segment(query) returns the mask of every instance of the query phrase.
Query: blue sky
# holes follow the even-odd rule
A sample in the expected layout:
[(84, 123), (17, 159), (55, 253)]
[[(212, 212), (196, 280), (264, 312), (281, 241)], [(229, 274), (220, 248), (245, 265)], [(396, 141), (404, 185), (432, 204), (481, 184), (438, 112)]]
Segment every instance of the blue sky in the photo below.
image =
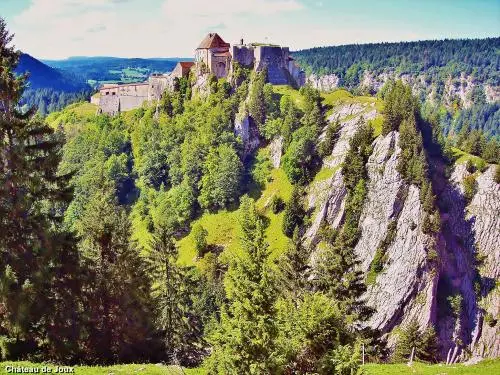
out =
[(9, 29), (16, 34), (14, 41), (18, 48), (38, 58), (64, 58), (70, 56), (95, 56), (158, 57), (191, 56), (197, 45), (207, 32), (216, 31), (228, 42), (233, 43), (242, 37), (247, 41), (265, 41), (287, 45), (293, 50), (318, 46), (387, 41), (457, 38), (472, 38), (500, 36), (500, 0), (142, 0), (0, 0), (0, 15), (6, 19)]

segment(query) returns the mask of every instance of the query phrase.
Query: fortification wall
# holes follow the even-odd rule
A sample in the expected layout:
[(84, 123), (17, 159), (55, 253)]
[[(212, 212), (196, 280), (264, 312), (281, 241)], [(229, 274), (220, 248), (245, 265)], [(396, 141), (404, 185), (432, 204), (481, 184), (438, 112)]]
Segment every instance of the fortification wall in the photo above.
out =
[(233, 61), (237, 62), (241, 65), (245, 67), (250, 67), (254, 65), (254, 48), (250, 46), (240, 45), (233, 45), (232, 50)]
[(284, 85), (289, 83), (286, 72), (288, 69), (288, 65), (284, 57), (284, 52), (282, 48), (278, 46), (258, 46), (255, 50), (255, 59), (256, 61), (255, 70), (260, 71), (267, 67), (268, 73), (268, 82), (275, 85)]
[(122, 111), (126, 111), (138, 108), (142, 106), (144, 102), (148, 100), (147, 96), (120, 96), (119, 99), (120, 107), (119, 105), (119, 110)]
[(105, 95), (100, 97), (99, 104), (102, 113), (106, 113), (112, 115), (114, 115), (118, 113), (120, 109), (120, 101), (119, 96), (115, 95)]
[(174, 80), (175, 76), (171, 74), (169, 75), (161, 75), (151, 76), (149, 79), (149, 89), (147, 99), (150, 101), (155, 100), (159, 100), (164, 91), (168, 90), (172, 91), (173, 89)]
[(147, 97), (148, 95), (148, 90), (149, 84), (147, 83), (142, 83), (138, 84), (127, 84), (119, 85), (118, 88), (118, 95), (122, 96), (126, 96)]

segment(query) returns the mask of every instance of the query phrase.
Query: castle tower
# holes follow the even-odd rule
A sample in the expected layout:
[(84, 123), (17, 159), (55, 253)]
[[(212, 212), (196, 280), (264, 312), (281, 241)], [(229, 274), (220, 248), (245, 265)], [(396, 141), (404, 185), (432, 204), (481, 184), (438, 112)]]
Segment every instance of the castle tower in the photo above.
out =
[(212, 73), (218, 78), (222, 78), (227, 76), (229, 71), (232, 57), (230, 51), (229, 53), (230, 44), (225, 42), (217, 33), (209, 33), (202, 41), (195, 52), (195, 60), (197, 65), (205, 65), (210, 73)]

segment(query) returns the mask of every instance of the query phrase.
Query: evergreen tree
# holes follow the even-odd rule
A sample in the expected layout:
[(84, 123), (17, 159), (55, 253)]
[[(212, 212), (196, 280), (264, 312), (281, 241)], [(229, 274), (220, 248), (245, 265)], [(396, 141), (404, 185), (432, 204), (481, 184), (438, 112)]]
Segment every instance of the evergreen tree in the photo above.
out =
[(183, 305), (183, 298), (185, 293), (183, 280), (185, 276), (182, 269), (177, 265), (178, 251), (172, 235), (167, 228), (162, 227), (156, 229), (149, 258), (151, 266), (150, 273), (153, 279), (157, 281), (153, 289), (153, 295), (158, 312), (157, 315), (157, 325), (160, 329), (163, 335), (167, 361), (171, 363), (176, 361), (183, 350), (185, 345), (184, 336), (188, 331), (188, 327), (186, 316), (186, 310), (187, 306)]
[(101, 176), (101, 184), (86, 206), (83, 214), (76, 224), (77, 233), (80, 237), (80, 251), (87, 274), (84, 286), (85, 322), (86, 334), (83, 338), (87, 359), (111, 362), (136, 359), (144, 360), (149, 349), (147, 343), (151, 329), (151, 305), (148, 297), (150, 286), (146, 271), (146, 265), (130, 242), (130, 225), (125, 210), (117, 205), (113, 187), (110, 181)]
[(73, 301), (78, 301), (79, 280), (73, 275), (78, 274), (78, 259), (72, 238), (60, 229), (61, 214), (72, 195), (67, 186), (68, 177), (56, 174), (62, 140), (35, 115), (36, 107), (20, 113), (19, 106), (26, 82), (26, 75), (17, 76), (14, 72), (21, 54), (10, 45), (13, 36), (8, 32), (4, 19), (0, 18), (0, 234), (0, 334), (6, 342), (6, 357), (17, 358), (31, 354), (43, 348), (53, 358), (74, 358), (77, 350), (75, 343), (78, 336), (77, 320), (70, 307)]
[(408, 360), (414, 347), (415, 349), (414, 358), (417, 360), (435, 362), (438, 350), (435, 331), (433, 327), (429, 327), (422, 332), (417, 321), (411, 321), (408, 325), (401, 330), (394, 354), (393, 359), (397, 362), (409, 361)]
[(220, 327), (213, 332), (209, 340), (213, 346), (213, 351), (207, 363), (210, 374), (265, 374), (276, 373), (277, 360), (276, 345), (277, 329), (275, 321), (277, 291), (274, 278), (269, 261), (269, 252), (265, 237), (264, 223), (256, 211), (253, 200), (245, 196), (241, 201), (242, 252), (232, 260), (226, 275), (225, 285), (228, 302), (227, 309), (222, 311)]
[(303, 219), (305, 214), (301, 200), (301, 189), (297, 187), (294, 187), (289, 201), (286, 203), (285, 208), (282, 227), (283, 233), (290, 238), (293, 234), (296, 228), (300, 228), (303, 222)]

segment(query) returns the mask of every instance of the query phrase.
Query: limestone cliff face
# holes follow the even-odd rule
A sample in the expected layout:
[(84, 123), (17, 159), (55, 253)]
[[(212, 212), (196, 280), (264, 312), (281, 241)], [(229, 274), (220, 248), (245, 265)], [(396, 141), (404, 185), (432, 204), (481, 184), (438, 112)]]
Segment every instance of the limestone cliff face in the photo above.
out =
[(500, 291), (497, 284), (500, 277), (500, 185), (493, 180), (494, 169), (492, 166), (477, 179), (478, 187), (477, 192), (467, 209), (468, 217), (473, 219), (473, 229), (476, 235), (477, 250), (484, 263), (478, 267), (482, 283), (482, 292), (479, 304), (484, 310), (478, 325), (477, 341), (473, 342), (473, 347), (476, 354), (492, 357), (500, 356), (500, 325), (497, 320), (500, 316)]
[(490, 166), (486, 171), (477, 176), (477, 192), (468, 205), (463, 197), (463, 178), (470, 174), (463, 164), (456, 166), (451, 177), (451, 186), (446, 195), (450, 207), (449, 224), (453, 237), (448, 240), (448, 255), (452, 249), (454, 256), (444, 269), (443, 274), (448, 275), (451, 280), (460, 285), (464, 302), (464, 311), (460, 318), (460, 325), (463, 330), (468, 328), (469, 334), (466, 342), (473, 353), (480, 356), (493, 357), (500, 355), (499, 328), (498, 318), (500, 313), (500, 293), (497, 283), (500, 273), (500, 185), (493, 180), (494, 167)]
[[(386, 257), (382, 271), (367, 280), (368, 288), (364, 298), (376, 311), (366, 324), (388, 335), (390, 345), (395, 343), (394, 329), (415, 319), (423, 329), (433, 325), (438, 332), (442, 358), (446, 359), (448, 352), (455, 351), (458, 358), (463, 358), (467, 350), (478, 356), (492, 357), (500, 355), (499, 333), (500, 293), (496, 281), (500, 276), (500, 185), (493, 180), (494, 166), (477, 176), (477, 193), (468, 205), (464, 199), (462, 181), (467, 172), (464, 165), (457, 165), (449, 179), (445, 177), (443, 168), (439, 176), (433, 176), (442, 222), (442, 232), (432, 236), (424, 233), (422, 227), (425, 214), (420, 199), (420, 189), (403, 181), (397, 170), (400, 153), (398, 132), (392, 132), (385, 136), (379, 136), (373, 143), (373, 151), (366, 166), (368, 175), (367, 194), (359, 224), (361, 235), (354, 250), (360, 262), (359, 267), (367, 276), (370, 272), (370, 266), (382, 241), (391, 233), (392, 240), (385, 250)], [(314, 248), (319, 241), (318, 230), (325, 224), (337, 229), (343, 222), (346, 192), (340, 167), (349, 148), (349, 141), (362, 123), (377, 115), (376, 110), (357, 103), (335, 107), (329, 121), (340, 120), (341, 126), (338, 139), (331, 154), (323, 160), (323, 168), (330, 168), (332, 173), (329, 178), (313, 182), (308, 188), (306, 205), (311, 215), (311, 223), (304, 235), (304, 240)], [(458, 314), (450, 310), (448, 298), (459, 295), (463, 298)], [(481, 282), (478, 288), (478, 272)]]
[[(364, 71), (359, 83), (359, 87), (371, 92), (378, 92), (388, 79), (400, 79), (411, 87), (415, 95), (422, 95), (431, 101), (435, 100), (436, 95), (438, 88), (435, 83), (430, 82), (428, 77), (424, 74), (400, 74), (393, 71), (385, 71), (380, 73), (376, 73), (371, 71)], [(463, 73), (458, 77), (453, 78), (449, 77), (446, 81), (442, 90), (442, 94), (445, 104), (452, 105), (453, 101), (458, 99), (464, 107), (468, 108), (472, 104), (471, 99), (471, 94), (474, 88), (479, 86), (483, 90), (487, 102), (492, 103), (500, 100), (500, 87), (487, 84), (483, 84), (477, 81), (470, 75)], [(340, 79), (336, 74), (320, 75), (312, 74), (307, 77), (306, 81), (316, 88), (323, 91), (331, 91), (339, 87)]]

